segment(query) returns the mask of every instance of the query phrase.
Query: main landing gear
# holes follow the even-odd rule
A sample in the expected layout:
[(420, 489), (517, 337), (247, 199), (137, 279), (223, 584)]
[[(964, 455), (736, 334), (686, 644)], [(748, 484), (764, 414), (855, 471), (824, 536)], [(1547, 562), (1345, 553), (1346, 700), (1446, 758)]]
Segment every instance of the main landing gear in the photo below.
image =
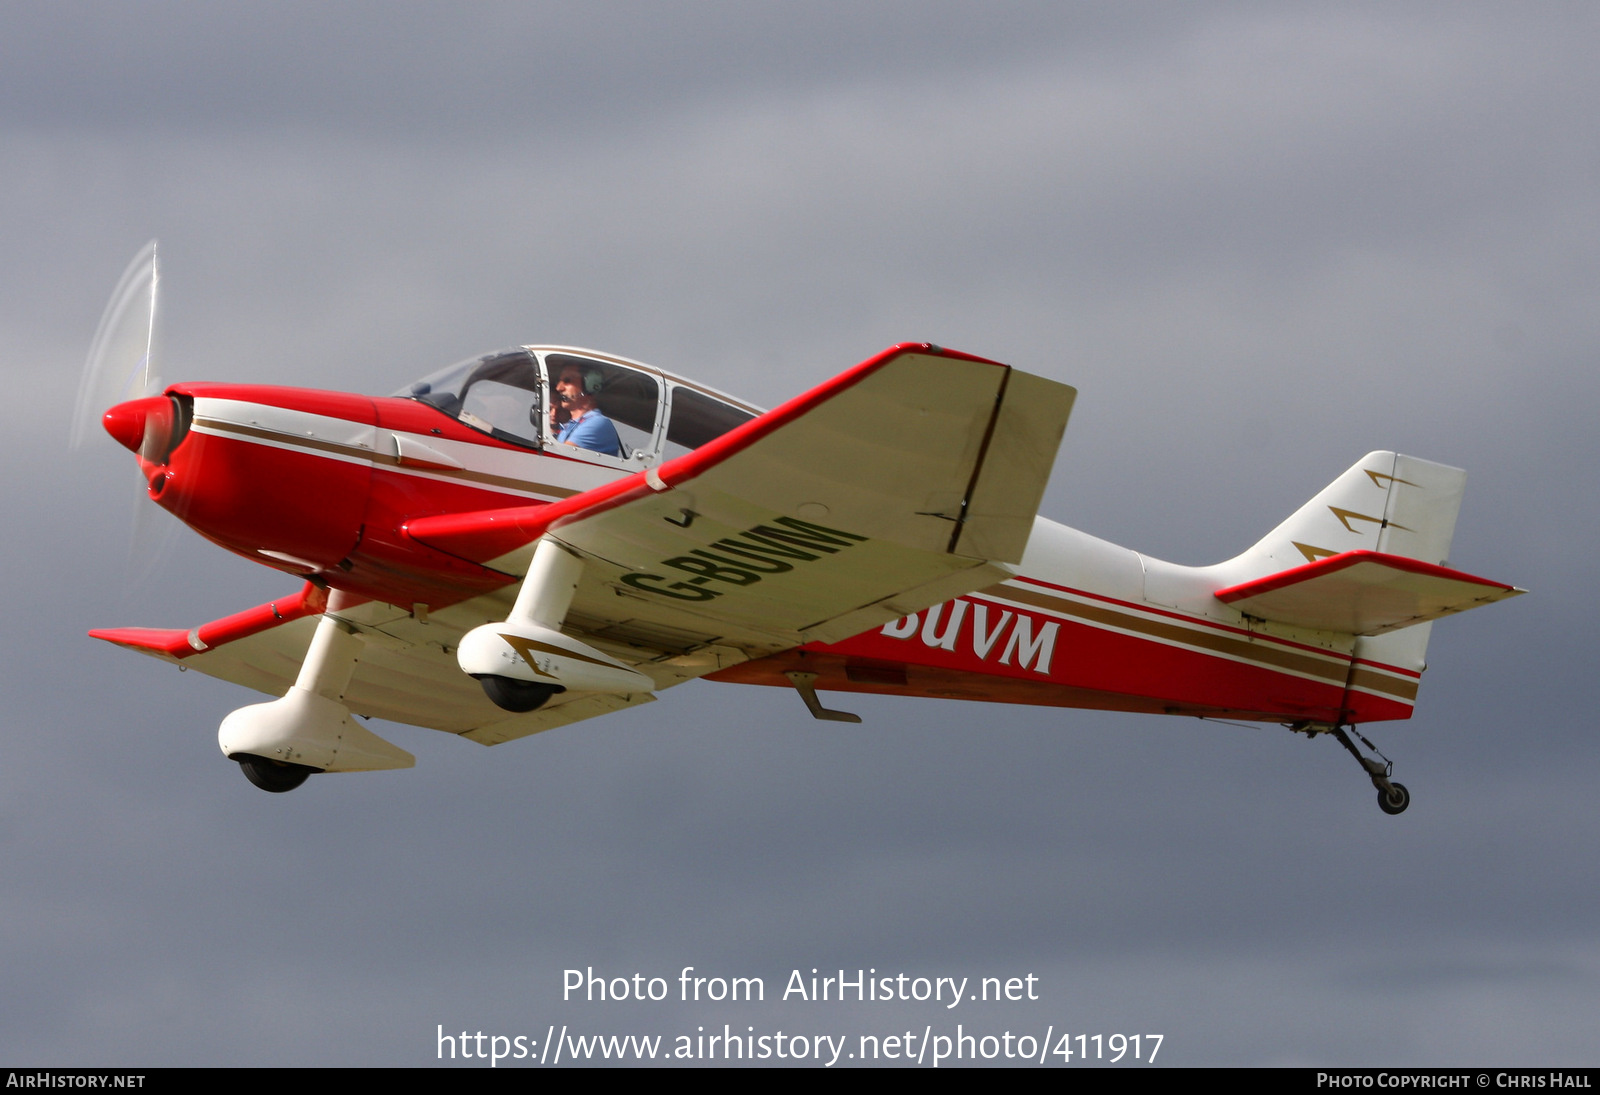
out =
[(403, 769), (415, 764), (412, 755), (354, 722), (343, 696), (352, 679), (364, 642), (354, 629), (336, 615), (342, 605), (332, 597), (327, 610), (319, 620), (295, 682), (279, 699), (238, 709), (227, 716), (218, 731), (218, 742), (225, 756), (239, 763), (243, 775), (257, 788), (279, 795), (299, 787), (313, 772)]
[(461, 670), (479, 681), (488, 699), (503, 710), (518, 714), (536, 711), (561, 692), (650, 693), (656, 686), (653, 679), (561, 630), (585, 567), (581, 558), (547, 535), (538, 542), (511, 612), (505, 621), (478, 626), (464, 635), (456, 651)]
[[(1389, 780), (1394, 765), (1367, 739), (1351, 726), (1303, 723), (1292, 728), (1313, 738), (1317, 733), (1331, 733), (1357, 761), (1368, 775), (1377, 793), (1379, 807), (1385, 814), (1396, 815), (1405, 811), (1411, 802), (1409, 792), (1403, 784)], [(1377, 758), (1365, 756), (1350, 738), (1352, 734), (1368, 749), (1377, 754)]]

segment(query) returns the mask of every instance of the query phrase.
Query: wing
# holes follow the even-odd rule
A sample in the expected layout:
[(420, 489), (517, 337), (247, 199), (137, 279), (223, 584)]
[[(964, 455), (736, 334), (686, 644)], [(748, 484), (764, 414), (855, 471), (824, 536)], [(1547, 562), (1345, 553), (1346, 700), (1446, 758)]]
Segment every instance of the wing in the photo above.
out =
[(417, 541), (512, 574), (525, 573), (535, 540), (548, 533), (587, 561), (569, 624), (646, 636), (652, 632), (734, 647), (753, 657), (812, 641), (834, 641), (1011, 576), (1010, 564), (1020, 561), (1075, 397), (1074, 389), (989, 361), (923, 344), (899, 345), (681, 458), (555, 504), (415, 519), (405, 529)]
[[(344, 701), (355, 714), (442, 730), (489, 746), (652, 700), (650, 693), (623, 695), (572, 693), (560, 694), (538, 711), (511, 716), (486, 699), (478, 683), (461, 672), (453, 651), (462, 634), (486, 619), (504, 615), (509, 600), (484, 596), (419, 619), (409, 611), (373, 601), (331, 610), (363, 638), (363, 648)], [(188, 630), (133, 628), (93, 630), (91, 636), (275, 696), (282, 696), (294, 683), (327, 598), (309, 583), (302, 593)], [(637, 662), (661, 689), (744, 660), (738, 652), (703, 648), (691, 653), (679, 650), (642, 650), (602, 639), (598, 642)]]

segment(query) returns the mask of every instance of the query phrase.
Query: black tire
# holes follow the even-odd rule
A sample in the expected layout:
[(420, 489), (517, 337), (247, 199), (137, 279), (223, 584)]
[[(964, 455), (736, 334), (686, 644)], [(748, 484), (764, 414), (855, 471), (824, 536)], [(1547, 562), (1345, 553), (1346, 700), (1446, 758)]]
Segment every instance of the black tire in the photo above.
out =
[(502, 709), (516, 713), (531, 712), (543, 706), (554, 694), (565, 690), (562, 686), (530, 682), (502, 676), (486, 675), (478, 678), (487, 697)]
[(1397, 815), (1405, 811), (1409, 805), (1410, 797), (1408, 790), (1403, 784), (1391, 782), (1389, 791), (1378, 790), (1378, 803), (1383, 812), (1390, 815)]
[(284, 793), (299, 787), (311, 774), (321, 771), (312, 767), (288, 763), (248, 754), (236, 754), (232, 759), (238, 762), (246, 778), (255, 786), (270, 793)]

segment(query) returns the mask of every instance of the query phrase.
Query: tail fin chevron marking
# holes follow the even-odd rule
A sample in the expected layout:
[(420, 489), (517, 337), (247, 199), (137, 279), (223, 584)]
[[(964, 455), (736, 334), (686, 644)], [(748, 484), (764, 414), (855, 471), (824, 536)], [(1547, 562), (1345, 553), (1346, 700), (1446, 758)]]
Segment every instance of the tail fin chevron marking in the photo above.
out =
[[(1360, 533), (1349, 523), (1353, 519), (1375, 523), (1381, 528), (1388, 526), (1388, 522), (1383, 517), (1375, 517), (1334, 506), (1329, 506), (1330, 510), (1348, 531)], [(1403, 526), (1395, 526), (1403, 529)]]
[(1413, 486), (1419, 485), (1405, 480), (1399, 479), (1394, 476), (1370, 470), (1366, 470), (1366, 474), (1372, 479), (1374, 485), (1384, 489), (1384, 484), (1379, 480), (1387, 480)]
[(1338, 553), (1330, 549), (1317, 547), (1296, 541), (1292, 541), (1294, 545), (1305, 557), (1308, 562), (1315, 562), (1318, 558), (1330, 557)]

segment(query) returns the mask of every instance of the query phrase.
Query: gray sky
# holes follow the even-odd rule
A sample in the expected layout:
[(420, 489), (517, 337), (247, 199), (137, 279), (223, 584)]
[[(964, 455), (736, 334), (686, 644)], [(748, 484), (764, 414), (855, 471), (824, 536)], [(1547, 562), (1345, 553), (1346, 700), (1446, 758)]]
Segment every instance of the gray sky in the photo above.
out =
[[(694, 1033), (697, 1026), (860, 1035), (965, 1022), (967, 1032), (1162, 1033), (1171, 1064), (1593, 1064), (1600, 1055), (1593, 719), (1600, 331), (1600, 92), (1592, 6), (771, 4), (11, 5), (0, 17), (0, 359), (8, 386), (6, 762), (0, 769), (1, 1057), (31, 1064), (426, 1064), (438, 1028), (542, 1037), (549, 1023), (589, 1033)], [(65, 443), (80, 365), (116, 274), (147, 238), (163, 241), (167, 379), (246, 380), (382, 393), (455, 360), (519, 341), (588, 345), (652, 362), (770, 406), (898, 340), (925, 339), (996, 358), (1081, 389), (1044, 514), (1159, 557), (1204, 564), (1240, 551), (1368, 450), (1390, 447), (1469, 470), (1452, 562), (1534, 593), (1437, 626), (1416, 717), (1370, 731), (1416, 799), (1403, 818), (1381, 816), (1359, 771), (1334, 743), (1184, 720), (850, 696), (863, 727), (819, 725), (781, 691), (692, 683), (641, 709), (490, 750), (427, 731), (389, 728), (419, 762), (410, 773), (320, 777), (287, 797), (259, 794), (216, 752), (215, 725), (252, 694), (84, 639), (93, 625), (189, 626), (284, 593), (293, 583), (181, 533), (147, 580), (127, 577), (137, 478), (109, 438), (69, 459)], [(775, 1002), (791, 968), (1040, 978), (1041, 1001), (978, 1010)], [(767, 979), (761, 1006), (562, 1004), (562, 969), (674, 977), (684, 967)]]

